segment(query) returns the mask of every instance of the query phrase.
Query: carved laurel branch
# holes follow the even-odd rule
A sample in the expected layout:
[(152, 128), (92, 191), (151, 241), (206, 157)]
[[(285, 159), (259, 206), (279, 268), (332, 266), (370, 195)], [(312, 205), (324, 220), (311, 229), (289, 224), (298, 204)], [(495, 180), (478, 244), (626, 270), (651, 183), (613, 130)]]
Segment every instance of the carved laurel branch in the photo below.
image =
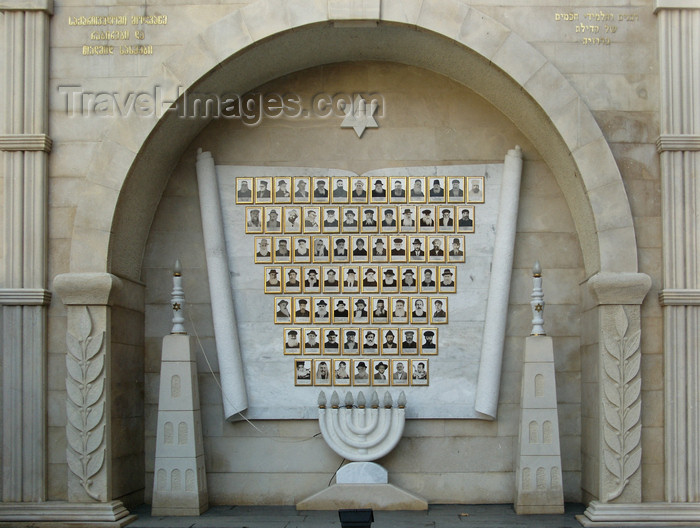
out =
[(641, 361), (640, 344), (641, 330), (628, 331), (629, 322), (623, 306), (611, 307), (610, 317), (603, 329), (603, 339), (607, 354), (603, 354), (603, 365), (606, 376), (603, 383), (605, 398), (603, 402), (605, 420), (604, 429), (604, 438), (608, 449), (604, 449), (603, 455), (606, 468), (615, 478), (616, 487), (606, 494), (606, 501), (612, 501), (619, 497), (640, 465), (642, 452), (640, 443), (641, 439), (641, 379), (638, 375)]
[(67, 431), (68, 446), (67, 451), (67, 460), (70, 470), (79, 480), (86, 493), (95, 500), (101, 500), (99, 492), (92, 490), (93, 478), (102, 468), (105, 455), (104, 437), (105, 433), (105, 420), (104, 416), (105, 404), (103, 396), (105, 383), (104, 368), (104, 354), (100, 354), (105, 336), (104, 331), (91, 335), (93, 326), (88, 307), (83, 307), (78, 316), (77, 326), (78, 336), (67, 333), (68, 352), (66, 360), (68, 374), (66, 384), (68, 398), (67, 409), (68, 426)]

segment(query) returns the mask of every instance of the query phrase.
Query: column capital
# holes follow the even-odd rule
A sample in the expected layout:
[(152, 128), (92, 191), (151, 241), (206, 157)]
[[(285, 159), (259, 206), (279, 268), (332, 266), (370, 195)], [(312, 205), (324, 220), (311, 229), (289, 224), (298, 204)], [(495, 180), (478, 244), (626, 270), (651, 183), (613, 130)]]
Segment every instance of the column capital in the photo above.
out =
[(52, 16), (54, 10), (53, 0), (0, 0), (0, 11), (43, 11)]
[(656, 15), (660, 10), (679, 9), (700, 9), (700, 3), (696, 0), (654, 0), (654, 9), (653, 11)]
[(599, 305), (641, 305), (651, 286), (651, 279), (648, 275), (641, 273), (632, 273), (600, 272), (589, 279), (589, 287)]
[(110, 305), (114, 304), (115, 292), (122, 287), (122, 280), (114, 275), (107, 273), (67, 273), (58, 275), (54, 279), (53, 286), (61, 298), (62, 302), (67, 305)]

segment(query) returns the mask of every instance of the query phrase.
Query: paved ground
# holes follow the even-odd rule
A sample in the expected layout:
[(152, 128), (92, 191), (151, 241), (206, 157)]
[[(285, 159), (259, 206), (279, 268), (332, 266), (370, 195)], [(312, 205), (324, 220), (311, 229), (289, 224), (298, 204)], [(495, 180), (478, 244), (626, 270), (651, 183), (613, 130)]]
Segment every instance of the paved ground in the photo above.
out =
[[(375, 511), (372, 528), (511, 528), (582, 528), (574, 516), (583, 512), (585, 507), (579, 504), (567, 504), (565, 515), (516, 515), (511, 504), (500, 505), (431, 505), (427, 512), (415, 512), (403, 511), (393, 512)], [(293, 506), (269, 507), (260, 506), (252, 507), (213, 507), (199, 517), (150, 517), (150, 506), (143, 506), (132, 511), (140, 517), (128, 528), (316, 528), (341, 527), (337, 511), (307, 511), (297, 512)]]

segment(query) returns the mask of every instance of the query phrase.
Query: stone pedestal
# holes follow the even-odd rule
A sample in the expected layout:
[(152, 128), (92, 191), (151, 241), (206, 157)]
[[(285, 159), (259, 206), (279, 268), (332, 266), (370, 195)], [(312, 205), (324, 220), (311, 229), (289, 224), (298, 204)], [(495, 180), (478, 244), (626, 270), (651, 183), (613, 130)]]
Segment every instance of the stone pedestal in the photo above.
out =
[(552, 338), (544, 336), (531, 336), (526, 339), (521, 396), (521, 408), (518, 457), (516, 467), (516, 489), (515, 512), (521, 514), (564, 513), (564, 507), (555, 379)]
[(192, 350), (190, 337), (186, 335), (168, 335), (163, 341), (160, 384), (152, 515), (186, 516), (199, 515), (208, 509), (208, 499), (201, 424), (201, 415), (198, 391), (196, 362)]

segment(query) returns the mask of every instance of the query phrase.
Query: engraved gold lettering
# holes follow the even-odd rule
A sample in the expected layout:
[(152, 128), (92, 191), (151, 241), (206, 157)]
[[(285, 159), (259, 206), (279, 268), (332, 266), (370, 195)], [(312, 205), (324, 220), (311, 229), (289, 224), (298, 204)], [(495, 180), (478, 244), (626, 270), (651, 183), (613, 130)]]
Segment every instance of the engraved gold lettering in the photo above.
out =
[(114, 31), (94, 31), (90, 33), (90, 40), (129, 40), (130, 36), (130, 30), (116, 30)]
[(82, 55), (113, 55), (114, 51), (114, 46), (94, 46), (84, 45), (82, 48)]
[(120, 55), (153, 55), (153, 45), (123, 45), (119, 47), (120, 49)]
[(68, 16), (68, 22), (69, 26), (97, 26), (120, 25), (127, 25), (128, 21), (127, 16), (82, 16), (74, 17)]
[(167, 25), (167, 15), (136, 16), (135, 15), (131, 17), (131, 25)]

